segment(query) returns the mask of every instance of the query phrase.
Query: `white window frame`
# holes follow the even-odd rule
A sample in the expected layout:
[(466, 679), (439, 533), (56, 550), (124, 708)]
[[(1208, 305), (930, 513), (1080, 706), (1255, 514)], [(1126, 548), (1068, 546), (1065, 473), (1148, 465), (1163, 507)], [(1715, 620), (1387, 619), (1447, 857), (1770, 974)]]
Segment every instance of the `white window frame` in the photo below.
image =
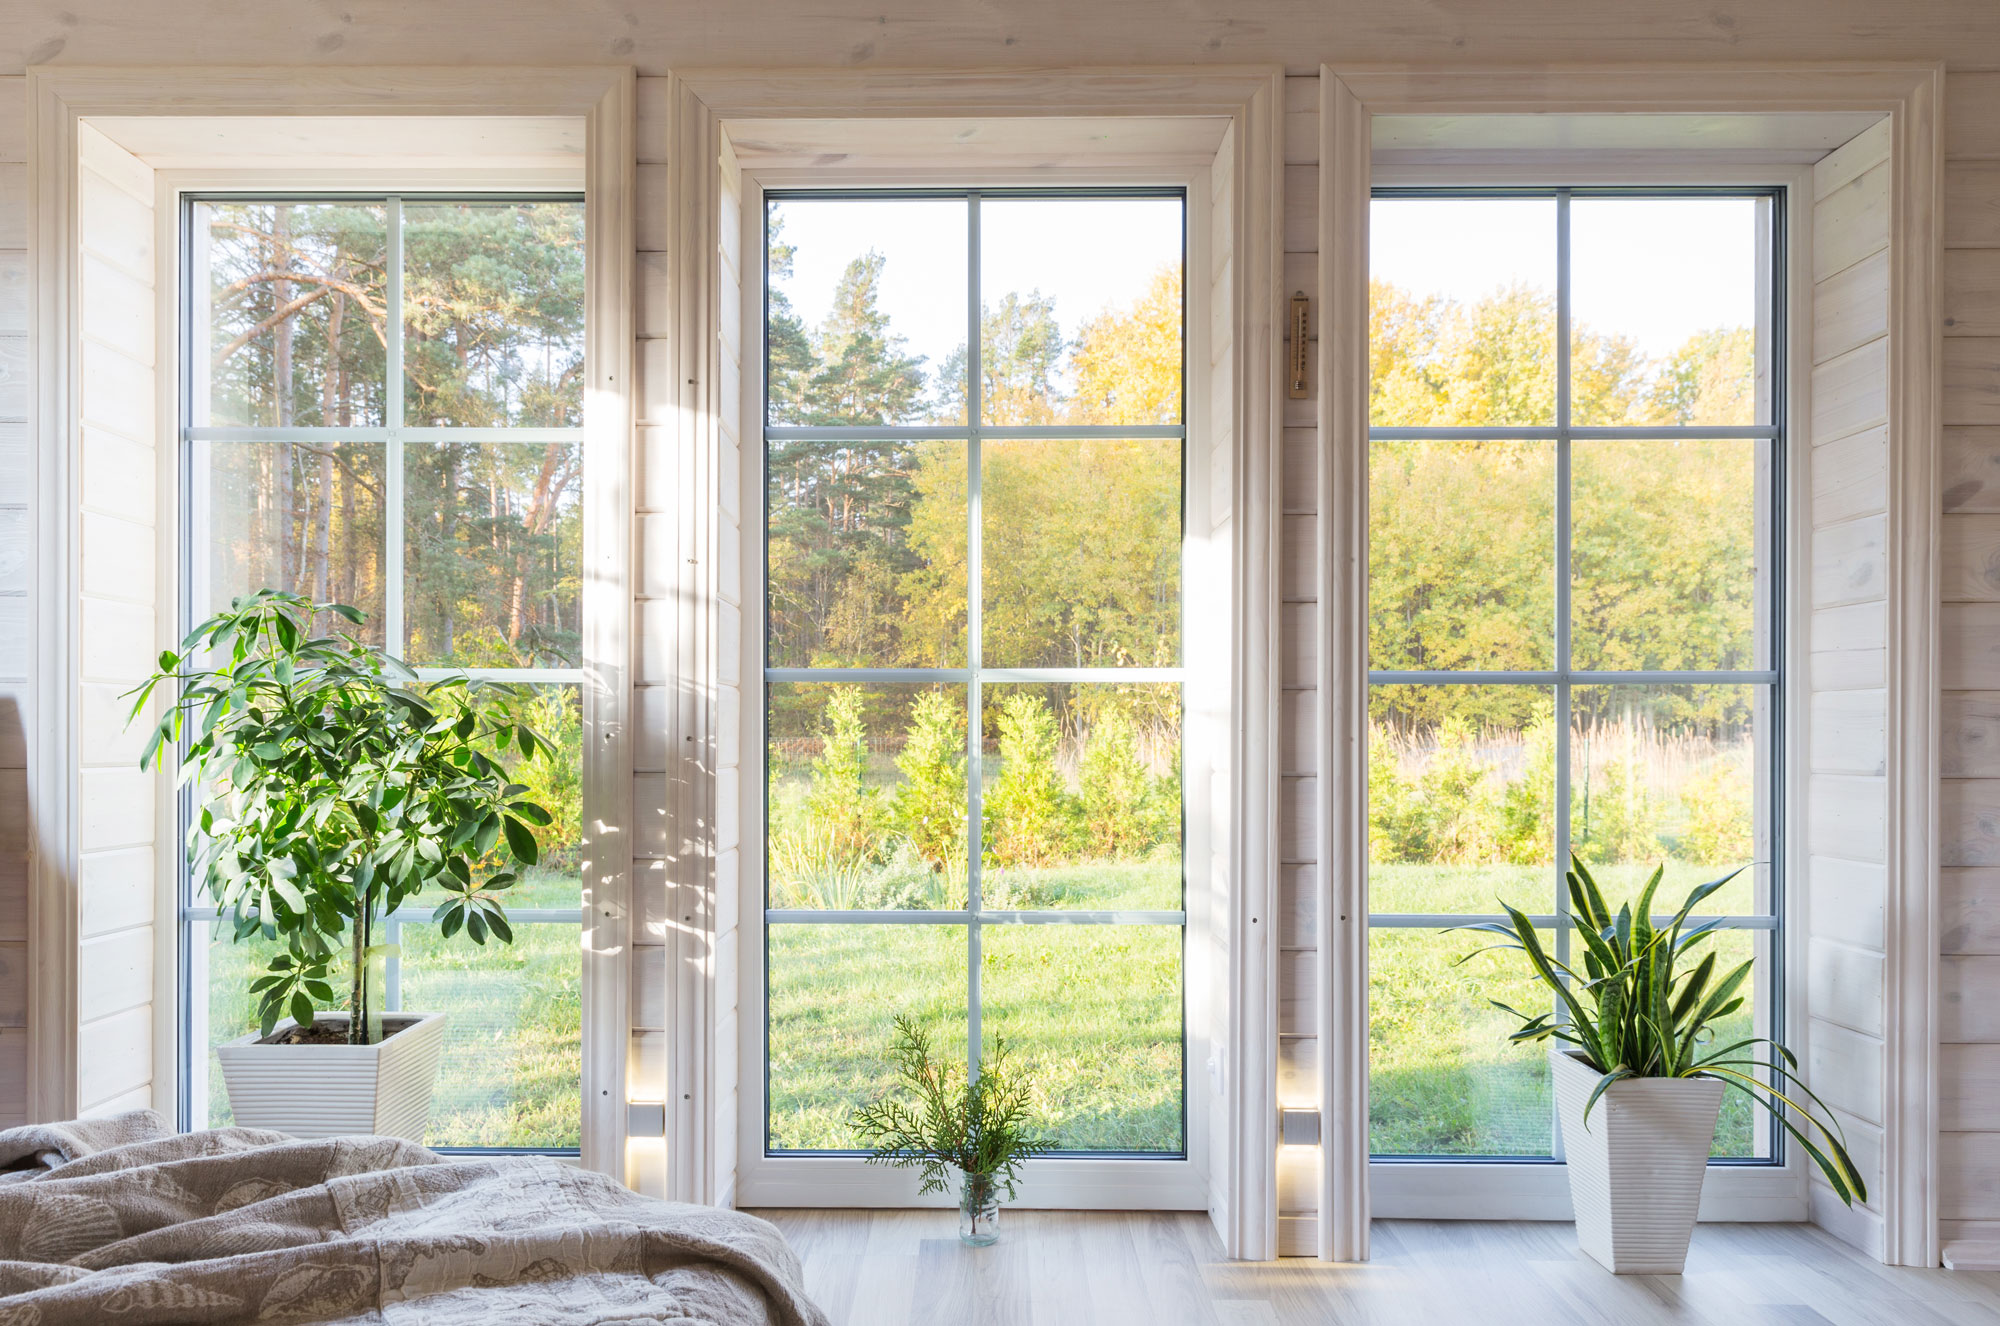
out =
[[(197, 338), (207, 333), (198, 311), (180, 307), (195, 294), (182, 287), (182, 254), (200, 251), (180, 229), (190, 195), (200, 202), (283, 202), (292, 194), (309, 203), (345, 194), (364, 202), (383, 201), (391, 214), (386, 242), (400, 244), (402, 207), (409, 203), (533, 200), (583, 201), (579, 172), (545, 167), (473, 168), (453, 169), (451, 185), (440, 189), (434, 173), (390, 167), (381, 173), (260, 168), (217, 171), (160, 170), (155, 175), (155, 212), (159, 219), (162, 301), (173, 322), (175, 351), (185, 351), (184, 326)], [(570, 442), (584, 446), (586, 425), (463, 430), (417, 428), (401, 423), (403, 387), (391, 381), (384, 424), (333, 430), (293, 430), (302, 441), (310, 434), (382, 435), (386, 471), (383, 628), (386, 648), (400, 655), (409, 588), (401, 545), (403, 486), (397, 467), (405, 448), (429, 441), (459, 440), (494, 445)], [(179, 971), (177, 1056), (169, 1070), (178, 1084), (176, 1111), (182, 1127), (209, 1115), (206, 1073), (189, 1073), (208, 1055), (208, 950), (196, 928), (219, 917), (218, 907), (200, 896), (176, 847), (186, 829), (177, 818), (160, 866), (182, 877), (172, 903)], [(206, 596), (206, 552), (187, 537), (186, 520), (204, 511), (208, 447), (279, 441), (275, 427), (196, 425), (181, 425), (194, 403), (182, 401), (184, 354), (170, 353), (171, 378), (162, 382), (163, 431), (174, 433), (172, 472), (180, 492), (174, 507), (173, 581), (199, 604)], [(506, 682), (550, 684), (590, 689), (583, 657), (575, 667), (456, 668), (423, 666), (415, 670), (425, 680), (464, 675)], [(581, 902), (577, 908), (509, 911), (515, 925), (582, 925)], [(582, 1155), (580, 1147), (462, 1147), (440, 1148), (459, 1153)], [(387, 961), (385, 1012), (400, 1008), (401, 956), (392, 948)], [(597, 511), (605, 479), (586, 466), (580, 505)], [(428, 917), (398, 915), (384, 920), (385, 944), (397, 945), (403, 926), (429, 924)], [(175, 604), (188, 618), (173, 634), (224, 605)], [(386, 371), (396, 374), (401, 364), (400, 344)], [(187, 378), (189, 391), (205, 392), (207, 383)], [(399, 281), (403, 273), (403, 258), (395, 257)]]
[[(762, 762), (747, 732), (756, 707), (744, 685), (762, 645), (746, 568), (745, 528), (763, 500), (744, 489), (752, 448), (738, 444), (746, 417), (744, 329), (761, 325), (740, 294), (746, 254), (743, 174), (789, 164), (811, 168), (831, 155), (891, 186), (945, 168), (961, 182), (1060, 181), (1118, 183), (1119, 168), (1181, 166), (1169, 184), (1214, 161), (1207, 200), (1230, 233), (1212, 244), (1210, 271), (1189, 273), (1227, 292), (1228, 307), (1213, 309), (1217, 352), (1204, 366), (1218, 385), (1208, 404), (1218, 525), (1206, 536), (1227, 554), (1216, 591), (1230, 604), (1231, 630), (1210, 632), (1231, 684), (1207, 700), (1225, 737), (1206, 813), (1213, 831), (1208, 954), (1189, 953), (1188, 980), (1212, 984), (1208, 1062), (1188, 1064), (1192, 1090), (1211, 1090), (1205, 1194), (1118, 1189), (1157, 1161), (1048, 1162), (1111, 1165), (1086, 1198), (1030, 1174), (1022, 1199), (1036, 1205), (1205, 1205), (1231, 1255), (1262, 1259), (1276, 1254), (1276, 992), (1271, 931), (1277, 831), (1277, 426), (1281, 402), (1279, 318), (1282, 76), (1275, 68), (1158, 71), (675, 73), (666, 86), (671, 133), (666, 193), (681, 229), (665, 268), (679, 350), (645, 358), (646, 416), (671, 425), (698, 485), (719, 468), (727, 482), (689, 504), (716, 508), (690, 547), (718, 570), (694, 595), (694, 643), (676, 693), (693, 698), (688, 756), (715, 766), (713, 821), (679, 837), (699, 856), (671, 884), (670, 962), (686, 976), (668, 985), (665, 1091), (667, 1191), (701, 1201), (772, 1201), (746, 1134), (763, 1139), (762, 1100), (751, 1110), (743, 1089), (762, 1064), (744, 1060), (750, 991), (763, 989), (747, 962), (757, 905), (745, 877), (758, 822), (750, 816), (743, 771)], [(879, 1176), (844, 1160), (788, 1199), (853, 1205)], [(1174, 121), (1217, 121), (1217, 135), (1195, 152)], [(794, 184), (837, 184), (819, 172)]]
[[(1322, 752), (1335, 775), (1326, 808), (1328, 852), (1320, 947), (1329, 972), (1328, 1030), (1348, 1051), (1323, 1055), (1320, 1087), (1332, 1122), (1321, 1160), (1322, 1217), (1317, 1234), (1322, 1259), (1366, 1258), (1370, 1215), (1388, 1213), (1370, 1200), (1377, 1167), (1367, 1164), (1367, 927), (1352, 920), (1366, 915), (1365, 728), (1367, 341), (1367, 207), (1374, 182), (1409, 179), (1374, 159), (1374, 118), (1389, 115), (1443, 117), (1652, 115), (1661, 147), (1685, 143), (1669, 125), (1703, 129), (1702, 117), (1867, 114), (1887, 121), (1892, 177), (1888, 400), (1887, 695), (1886, 833), (1888, 938), (1881, 1213), (1831, 1211), (1811, 1192), (1811, 1217), (1894, 1263), (1928, 1265), (1936, 1261), (1936, 858), (1936, 731), (1938, 144), (1941, 68), (1933, 65), (1735, 67), (1579, 65), (1555, 69), (1320, 69), (1320, 289), (1329, 317), (1343, 329), (1320, 346), (1326, 392), (1318, 419), (1331, 461), (1321, 477), (1322, 507), (1332, 521), (1323, 545), (1338, 550), (1322, 657)], [(1590, 155), (1613, 169), (1633, 169), (1630, 149), (1509, 162), (1462, 146), (1446, 161), (1454, 180), (1504, 182), (1510, 169), (1575, 180)], [(1469, 1188), (1457, 1165), (1418, 1165), (1405, 1181), (1409, 1197), (1473, 1216), (1468, 1202), (1518, 1203), (1518, 1185), (1503, 1175), (1485, 1192)], [(1791, 605), (1809, 599), (1809, 581), (1798, 580), (1800, 523), (1793, 514)], [(1796, 338), (1804, 286), (1795, 242), (1790, 297)], [(1792, 1006), (1791, 1036), (1798, 1039), (1811, 1012), (1811, 990)], [(1802, 929), (1796, 913), (1790, 942), (1795, 980)], [(1811, 356), (1793, 353), (1793, 391)], [(1659, 153), (1648, 176), (1682, 152)]]
[[(33, 685), (41, 840), (30, 874), (30, 936), (41, 971), (31, 1014), (32, 1116), (69, 1118), (80, 1110), (78, 948), (80, 818), (93, 795), (79, 783), (76, 561), (82, 533), (74, 496), (89, 479), (79, 427), (81, 342), (77, 268), (79, 137), (141, 135), (154, 196), (156, 400), (146, 403), (153, 417), (156, 563), (171, 569), (179, 556), (177, 360), (179, 193), (238, 189), (434, 192), (487, 189), (584, 191), (586, 199), (586, 460), (583, 637), (586, 828), (582, 1164), (605, 1173), (625, 1173), (632, 774), (629, 738), (630, 494), (634, 73), (628, 68), (97, 68), (78, 66), (29, 71), (30, 181), (37, 319), (33, 344), (39, 389), (31, 405), (39, 567)], [(175, 1108), (182, 981), (177, 958), (179, 844), (172, 829), (173, 771), (160, 768), (154, 786), (163, 831), (155, 835), (150, 873), (157, 947), (150, 977), (151, 1104), (171, 1116)], [(176, 639), (181, 605), (170, 592), (153, 604), (155, 651)], [(570, 126), (564, 146), (523, 148), (508, 126), (548, 130), (556, 120)], [(425, 150), (443, 132), (451, 151)]]
[[(1641, 158), (1613, 164), (1551, 153), (1540, 163), (1421, 165), (1377, 165), (1371, 187), (1441, 188), (1601, 186), (1732, 186), (1785, 191), (1785, 344), (1775, 348), (1785, 361), (1786, 424), (1783, 441), (1788, 450), (1800, 448), (1811, 373), (1811, 170), (1792, 162), (1748, 163), (1735, 156), (1676, 153), (1656, 163)], [(1571, 1219), (1570, 1200), (1559, 1138), (1554, 1161), (1370, 1156), (1371, 1207), (1378, 1218)], [(1781, 679), (1774, 708), (1780, 740), (1769, 752), (1775, 769), (1803, 770), (1805, 749), (1804, 688), (1791, 683), (1809, 663), (1810, 472), (1806, 464), (1794, 461), (1783, 468), (1784, 491), (1776, 504), (1787, 523), (1766, 546), (1781, 546), (1784, 577), (1777, 611), (1784, 656), (1771, 662)], [(1723, 1221), (1799, 1221), (1807, 1217), (1807, 1159), (1796, 1145), (1784, 1147), (1782, 1163), (1711, 1163), (1703, 1189), (1700, 1219)], [(1786, 855), (1779, 876), (1787, 897), (1777, 909), (1783, 1006), (1792, 1011), (1782, 1038), (1804, 1060), (1809, 1054), (1803, 1001), (1806, 927), (1798, 921), (1805, 867), (1803, 779), (1784, 777), (1787, 795), (1773, 822)], [(1762, 1115), (1757, 1117), (1760, 1152), (1767, 1136)]]
[[(1209, 525), (1214, 437), (1209, 420), (1210, 383), (1191, 367), (1208, 362), (1210, 285), (1192, 278), (1210, 264), (1208, 169), (1102, 166), (1031, 172), (968, 168), (830, 170), (744, 166), (742, 174), (743, 253), (759, 255), (742, 272), (744, 364), (763, 365), (765, 193), (877, 189), (1168, 188), (1185, 191), (1184, 396), (1182, 593), (1183, 661), (1177, 668), (1185, 700), (1182, 737), (1184, 813), (1182, 931), (1184, 1155), (1177, 1157), (1046, 1157), (1031, 1162), (1015, 1205), (1061, 1209), (1204, 1210), (1208, 1205), (1211, 1092), (1201, 1090), (1201, 1067), (1210, 1059), (1208, 970), (1202, 959), (1210, 945), (1212, 834), (1200, 804), (1215, 775), (1215, 754), (1226, 741), (1213, 706), (1196, 703), (1226, 673), (1227, 659), (1185, 626), (1227, 610), (1214, 591), (1228, 564), (1211, 541), (1193, 535)], [(921, 1195), (914, 1172), (866, 1164), (856, 1157), (765, 1153), (767, 1073), (745, 1072), (738, 1084), (738, 1201), (745, 1206), (787, 1207), (951, 1205), (952, 1195)], [(743, 374), (744, 459), (742, 469), (744, 600), (742, 735), (745, 768), (762, 768), (765, 744), (764, 623), (765, 502), (762, 428), (765, 384), (760, 370)], [(761, 1015), (766, 988), (765, 788), (760, 777), (743, 782), (740, 979), (739, 1064), (762, 1066), (768, 1032)]]

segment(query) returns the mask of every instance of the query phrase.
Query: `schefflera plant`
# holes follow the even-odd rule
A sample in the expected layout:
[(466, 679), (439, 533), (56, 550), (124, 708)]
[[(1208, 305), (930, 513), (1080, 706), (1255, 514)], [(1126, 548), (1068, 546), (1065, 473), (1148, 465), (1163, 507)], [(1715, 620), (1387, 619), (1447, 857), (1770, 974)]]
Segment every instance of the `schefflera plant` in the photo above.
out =
[(1490, 1004), (1522, 1022), (1510, 1043), (1566, 1042), (1589, 1067), (1602, 1075), (1585, 1104), (1584, 1121), (1606, 1090), (1623, 1079), (1713, 1077), (1772, 1115), (1817, 1165), (1838, 1197), (1849, 1205), (1866, 1200), (1866, 1189), (1832, 1113), (1799, 1077), (1796, 1055), (1770, 1037), (1746, 1037), (1719, 1043), (1716, 1024), (1742, 1009), (1754, 958), (1719, 972), (1716, 952), (1693, 953), (1721, 927), (1719, 918), (1687, 924), (1696, 907), (1742, 871), (1695, 887), (1663, 928), (1654, 926), (1651, 908), (1665, 869), (1657, 866), (1636, 902), (1623, 904), (1614, 916), (1585, 863), (1574, 855), (1566, 878), (1584, 964), (1580, 973), (1547, 953), (1528, 914), (1502, 901), (1508, 920), (1452, 928), (1495, 933), (1508, 941), (1478, 951), (1519, 951), (1540, 983), (1554, 992), (1561, 1008), (1529, 1015), (1493, 999)]
[(336, 1002), (336, 970), (346, 961), (350, 1044), (373, 1044), (383, 1038), (379, 982), (388, 947), (378, 939), (382, 919), (434, 883), (447, 895), (432, 913), (446, 939), (462, 931), (475, 943), (513, 941), (500, 896), (539, 855), (533, 828), (552, 820), (500, 763), (511, 751), (530, 759), (555, 749), (522, 719), (529, 697), (516, 686), (459, 676), (423, 682), (406, 664), (348, 630), (318, 634), (323, 618), (358, 627), (367, 617), (358, 609), (267, 589), (241, 599), (195, 628), (132, 695), (135, 721), (159, 687), (176, 695), (144, 748), (142, 770), (164, 751), (179, 752), (181, 783), (193, 785), (199, 806), (186, 844), (193, 873), (233, 925), (238, 943), (260, 934), (285, 946), (251, 985), (265, 1037), (287, 1011), (302, 1029)]

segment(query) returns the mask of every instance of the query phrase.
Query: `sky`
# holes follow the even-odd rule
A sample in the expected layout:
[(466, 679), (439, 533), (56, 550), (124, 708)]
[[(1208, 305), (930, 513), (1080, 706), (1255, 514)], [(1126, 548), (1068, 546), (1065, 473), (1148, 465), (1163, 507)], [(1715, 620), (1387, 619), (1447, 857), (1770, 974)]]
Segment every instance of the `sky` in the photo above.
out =
[[(1723, 326), (1752, 326), (1756, 308), (1756, 201), (1745, 199), (1620, 199), (1571, 200), (1572, 319), (1599, 331), (1627, 335), (1649, 356), (1665, 357), (1697, 331)], [(1556, 207), (1549, 199), (1410, 200), (1378, 198), (1371, 207), (1371, 275), (1416, 293), (1442, 295), (1466, 304), (1516, 281), (1555, 290)]]
[[(1701, 329), (1752, 325), (1756, 308), (1757, 202), (1745, 199), (1620, 199), (1572, 200), (1573, 318), (1599, 331), (1627, 335), (1649, 356), (1665, 357)], [(793, 278), (780, 284), (809, 328), (824, 318), (836, 284), (850, 261), (873, 248), (885, 255), (881, 305), (913, 354), (924, 355), (933, 370), (966, 339), (966, 204), (959, 200), (792, 200), (772, 203), (784, 239), (796, 247)], [(981, 204), (982, 295), (990, 308), (1007, 290), (1051, 294), (1066, 337), (1106, 308), (1129, 307), (1162, 265), (1180, 262), (1183, 243), (1180, 203), (1163, 199), (987, 199)], [(1379, 200), (1372, 205), (1371, 274), (1413, 291), (1470, 302), (1517, 281), (1555, 289), (1555, 203), (1547, 199)]]
[[(782, 218), (781, 239), (796, 246), (793, 279), (780, 284), (809, 328), (824, 319), (836, 284), (853, 258), (873, 249), (884, 255), (881, 306), (911, 353), (925, 355), (932, 370), (967, 340), (967, 203), (957, 200), (793, 200), (774, 202), (772, 216)], [(1067, 338), (1097, 313), (1134, 304), (1161, 266), (1180, 264), (1183, 247), (1181, 205), (1178, 199), (989, 199), (981, 201), (982, 299), (990, 309), (1008, 291), (1054, 296), (1056, 317)]]

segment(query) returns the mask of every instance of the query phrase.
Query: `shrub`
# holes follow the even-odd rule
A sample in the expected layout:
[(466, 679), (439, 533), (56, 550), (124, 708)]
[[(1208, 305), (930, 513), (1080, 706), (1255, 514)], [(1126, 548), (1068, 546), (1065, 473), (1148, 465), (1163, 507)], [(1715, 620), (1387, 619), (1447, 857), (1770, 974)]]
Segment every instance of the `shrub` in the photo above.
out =
[(864, 694), (859, 686), (841, 685), (830, 688), (821, 735), (821, 754), (811, 762), (805, 816), (813, 838), (830, 858), (846, 863), (866, 862), (877, 855), (881, 816), (875, 791), (865, 784), (868, 754), (863, 716)]
[(580, 697), (569, 687), (536, 688), (526, 707), (528, 725), (547, 737), (552, 749), (539, 749), (533, 757), (522, 759), (511, 773), (528, 790), (527, 797), (550, 812), (551, 822), (533, 829), (545, 867), (574, 871), (580, 863), (582, 835), (582, 745)]
[(964, 712), (942, 692), (928, 691), (919, 696), (912, 710), (912, 724), (897, 764), (904, 780), (895, 797), (897, 826), (911, 845), (934, 869), (949, 874), (964, 870), (967, 793)]
[(1723, 757), (1686, 781), (1679, 795), (1686, 822), (1676, 846), (1676, 855), (1695, 864), (1715, 866), (1750, 858), (1754, 850), (1750, 783), (1744, 771), (1735, 760)]
[(1654, 826), (1653, 801), (1642, 784), (1629, 777), (1625, 762), (1611, 759), (1593, 770), (1584, 761), (1572, 779), (1572, 853), (1585, 863), (1612, 863), (1644, 860), (1658, 852), (1661, 844)]
[(984, 798), (984, 843), (987, 856), (1000, 865), (1040, 867), (1060, 859), (1075, 814), (1056, 763), (1058, 736), (1054, 718), (1042, 696), (1018, 691), (1004, 699), (998, 714), (1000, 770)]
[(1104, 858), (1137, 855), (1148, 845), (1146, 822), (1147, 774), (1138, 754), (1136, 734), (1128, 716), (1119, 707), (1105, 707), (1093, 718), (1081, 763), (1082, 836), (1086, 850)]

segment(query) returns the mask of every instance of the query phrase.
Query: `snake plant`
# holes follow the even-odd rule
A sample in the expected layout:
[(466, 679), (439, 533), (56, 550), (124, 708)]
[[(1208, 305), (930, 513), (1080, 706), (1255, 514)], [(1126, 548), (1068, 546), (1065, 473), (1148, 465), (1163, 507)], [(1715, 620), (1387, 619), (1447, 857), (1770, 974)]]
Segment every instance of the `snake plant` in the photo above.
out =
[[(1742, 1093), (1773, 1116), (1819, 1167), (1837, 1196), (1849, 1205), (1866, 1199), (1866, 1188), (1830, 1110), (1799, 1078), (1797, 1057), (1773, 1039), (1755, 1036), (1718, 1045), (1714, 1024), (1742, 1008), (1753, 959), (1719, 973), (1716, 952), (1695, 953), (1722, 923), (1718, 918), (1687, 924), (1697, 905), (1733, 879), (1740, 870), (1694, 888), (1665, 926), (1655, 927), (1651, 910), (1665, 867), (1654, 870), (1640, 897), (1612, 914), (1585, 863), (1573, 856), (1567, 879), (1577, 937), (1582, 944), (1583, 970), (1579, 972), (1547, 953), (1528, 915), (1502, 902), (1508, 919), (1455, 928), (1502, 935), (1507, 941), (1477, 951), (1515, 951), (1524, 954), (1534, 976), (1556, 994), (1557, 1007), (1531, 1016), (1496, 1000), (1488, 1002), (1523, 1023), (1509, 1038), (1512, 1043), (1564, 1042), (1601, 1077), (1588, 1100), (1584, 1118), (1611, 1084), (1633, 1078), (1713, 1078)], [(1760, 1058), (1758, 1046), (1769, 1046), (1770, 1056)]]

